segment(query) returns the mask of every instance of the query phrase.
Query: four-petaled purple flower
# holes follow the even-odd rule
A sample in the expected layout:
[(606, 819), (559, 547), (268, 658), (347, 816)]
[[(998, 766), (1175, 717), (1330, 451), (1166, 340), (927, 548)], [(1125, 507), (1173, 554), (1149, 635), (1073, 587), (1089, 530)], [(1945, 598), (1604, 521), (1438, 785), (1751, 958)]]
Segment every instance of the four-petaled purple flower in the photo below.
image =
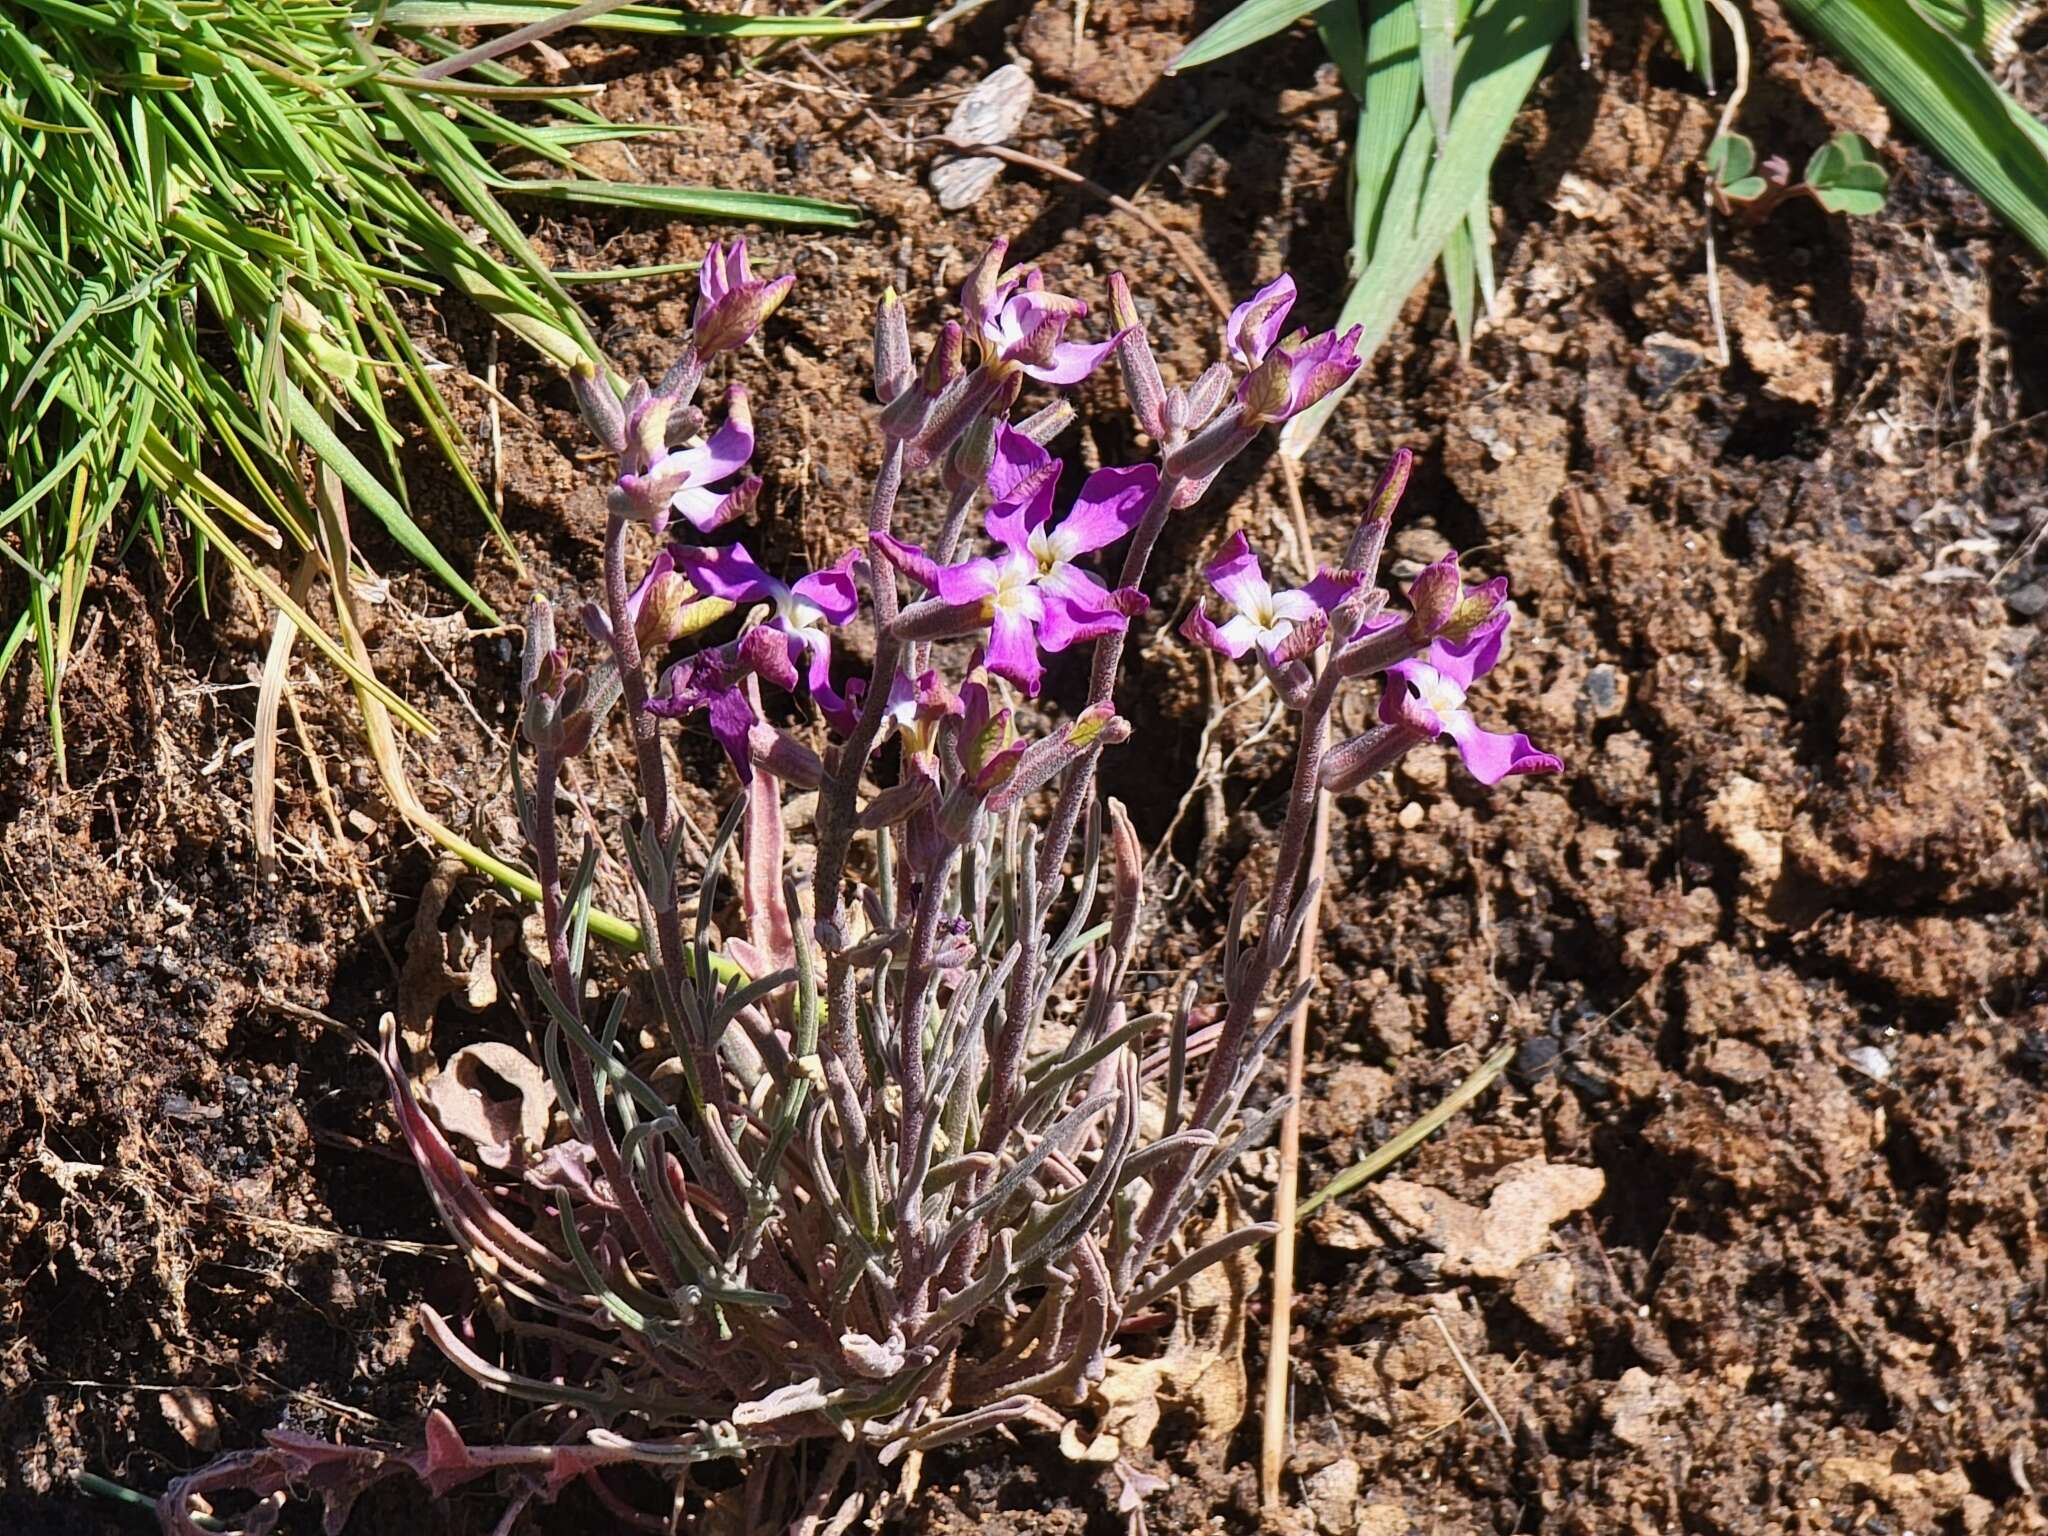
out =
[(676, 547), (675, 560), (699, 592), (737, 604), (764, 601), (773, 605), (775, 613), (762, 627), (777, 633), (784, 641), (789, 665), (802, 675), (829, 724), (843, 732), (852, 730), (855, 718), (850, 704), (832, 687), (830, 675), (831, 650), (830, 629), (850, 623), (858, 611), (858, 593), (851, 570), (858, 553), (850, 550), (837, 564), (788, 583), (768, 573), (738, 544), (714, 548)]
[(726, 419), (708, 438), (678, 448), (667, 445), (674, 403), (637, 381), (624, 406), (625, 433), (619, 475), (610, 494), (611, 506), (659, 534), (665, 530), (672, 513), (679, 512), (700, 532), (709, 532), (743, 512), (759, 494), (759, 477), (743, 476), (755, 444), (747, 392), (736, 383), (728, 393)]
[(940, 568), (917, 548), (884, 536), (876, 542), (890, 560), (935, 595), (934, 617), (942, 632), (958, 634), (988, 625), (987, 669), (1036, 696), (1044, 673), (1038, 652), (1054, 653), (1120, 630), (1148, 604), (1135, 588), (1109, 589), (1076, 561), (1115, 542), (1137, 525), (1158, 484), (1158, 470), (1152, 465), (1100, 469), (1088, 477), (1064, 519), (1053, 525), (1054, 496), (1062, 464), (1024, 434), (1003, 426), (988, 481), (996, 498), (984, 524), (1002, 552)]
[[(1220, 626), (1209, 619), (1204, 602), (1196, 605), (1181, 628), (1187, 638), (1237, 660), (1256, 645), (1267, 663), (1277, 665), (1305, 640), (1319, 641), (1330, 613), (1362, 584), (1359, 574), (1322, 569), (1304, 587), (1275, 591), (1244, 531), (1237, 531), (1204, 573), (1211, 587), (1237, 611)], [(1306, 637), (1297, 633), (1305, 626), (1310, 626)]]
[(1479, 727), (1466, 707), (1466, 695), (1474, 680), (1490, 671), (1499, 659), (1508, 616), (1502, 611), (1462, 641), (1436, 640), (1423, 656), (1393, 664), (1379, 708), (1379, 720), (1420, 741), (1449, 735), (1472, 777), (1489, 786), (1510, 775), (1561, 773), (1562, 759), (1536, 749), (1525, 734), (1489, 732)]
[(967, 280), (962, 292), (962, 306), (981, 346), (985, 363), (998, 368), (1015, 368), (1042, 382), (1064, 386), (1081, 381), (1115, 349), (1115, 338), (1099, 343), (1070, 342), (1063, 339), (1067, 325), (1087, 312), (1086, 302), (1045, 290), (1042, 276), (1034, 267), (1012, 275), (1000, 271), (1008, 242), (999, 239), (989, 248)]

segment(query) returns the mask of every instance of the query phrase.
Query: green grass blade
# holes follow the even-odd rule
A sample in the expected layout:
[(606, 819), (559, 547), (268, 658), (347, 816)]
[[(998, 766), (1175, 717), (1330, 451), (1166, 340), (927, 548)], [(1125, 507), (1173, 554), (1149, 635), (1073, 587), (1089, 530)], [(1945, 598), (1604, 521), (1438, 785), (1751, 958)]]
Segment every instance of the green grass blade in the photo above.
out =
[[(1557, 39), (1570, 27), (1572, 0), (1481, 0), (1469, 22), (1459, 58), (1457, 99), (1446, 147), (1431, 159), (1435, 136), (1427, 120), (1417, 120), (1409, 132), (1394, 190), (1422, 164), (1427, 165), (1426, 183), (1410, 220), (1392, 201), (1370, 258), (1338, 318), (1338, 327), (1363, 326), (1360, 353), (1368, 365), (1414, 288), (1427, 277), (1456, 230), (1464, 227), (1476, 200), (1485, 196), (1494, 159)], [(1281, 451), (1298, 460), (1314, 442), (1346, 391), (1338, 391), (1287, 423), (1281, 434)]]
[(2037, 251), (2048, 257), (2048, 127), (2031, 118), (1989, 76), (1964, 44), (1926, 19), (1906, 0), (1788, 0), (1788, 11), (1848, 62), (1939, 156), (1949, 164)]
[[(778, 38), (824, 39), (914, 31), (924, 27), (925, 17), (855, 20), (824, 16), (745, 16), (676, 11), (646, 5), (632, 4), (578, 22), (582, 28), (648, 35), (735, 39)], [(520, 27), (555, 19), (573, 9), (571, 0), (495, 0), (491, 3), (467, 3), (463, 0), (403, 0), (384, 11), (385, 22), (393, 27), (427, 29), (509, 26)]]
[(1325, 0), (1246, 0), (1203, 32), (1166, 66), (1167, 75), (1215, 62), (1278, 32), (1316, 11)]
[(1423, 96), (1431, 117), (1440, 150), (1447, 141), (1454, 100), (1458, 14), (1458, 0), (1416, 0)]
[(286, 385), (291, 426), (320, 461), (332, 467), (351, 492), (371, 510), (395, 541), (493, 624), (502, 622), (499, 615), (451, 566), (388, 490), (376, 480), (323, 420), (295, 385)]
[(1361, 9), (1363, 0), (1331, 0), (1315, 13), (1316, 25), (1325, 47), (1337, 67), (1347, 91), (1357, 100), (1363, 97), (1368, 65)]
[(1366, 40), (1367, 65), (1354, 167), (1354, 232), (1351, 265), (1354, 278), (1367, 268), (1378, 237), (1379, 228), (1417, 111), (1421, 93), (1420, 22), (1415, 0), (1374, 0)]
[(858, 228), (866, 218), (859, 206), (788, 195), (579, 179), (557, 180), (521, 180), (501, 178), (491, 183), (504, 194), (547, 200), (638, 208), (680, 216), (843, 229)]
[(1697, 73), (1709, 91), (1713, 90), (1712, 54), (1706, 0), (1660, 0), (1660, 8), (1676, 49), (1686, 68)]

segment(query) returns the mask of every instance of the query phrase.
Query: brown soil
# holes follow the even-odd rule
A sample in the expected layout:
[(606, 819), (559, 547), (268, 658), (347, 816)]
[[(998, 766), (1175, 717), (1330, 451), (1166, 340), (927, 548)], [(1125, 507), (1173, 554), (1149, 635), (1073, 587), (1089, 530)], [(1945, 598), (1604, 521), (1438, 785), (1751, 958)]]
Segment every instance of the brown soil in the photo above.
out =
[[(1603, 1170), (1605, 1194), (1511, 1273), (1487, 1278), (1362, 1199), (1311, 1227), (1294, 1343), (1295, 1476), (1323, 1530), (1346, 1532), (2018, 1533), (2048, 1529), (2048, 912), (2048, 646), (2039, 645), (2048, 303), (2036, 259), (1765, 6), (1746, 129), (1796, 164), (1835, 127), (1877, 138), (1895, 179), (1882, 217), (1845, 223), (1799, 204), (1720, 248), (1732, 364), (1713, 361), (1695, 169), (1715, 115), (1650, 25), (1617, 18), (1588, 74), (1559, 57), (1500, 163), (1502, 315), (1462, 363), (1438, 297), (1418, 299), (1304, 471), (1314, 542), (1335, 548), (1374, 468), (1401, 444), (1423, 456), (1397, 553), (1423, 560), (1449, 542), (1516, 580), (1521, 638), (1484, 704), (1568, 758), (1566, 777), (1485, 793), (1428, 758), (1337, 806), (1307, 1116), (1311, 1186), (1400, 1127), (1504, 1039), (1523, 1042), (1514, 1074), (1399, 1174), (1475, 1206), (1527, 1157)], [(264, 626), (213, 564), (210, 619), (184, 570), (151, 564), (141, 549), (97, 573), (98, 604), (65, 687), (71, 781), (54, 783), (37, 678), (17, 667), (0, 704), (0, 1424), (0, 1530), (139, 1531), (148, 1517), (74, 1492), (81, 1470), (144, 1488), (279, 1424), (403, 1440), (431, 1404), (485, 1427), (499, 1411), (446, 1367), (412, 1322), (415, 1303), (461, 1286), (385, 1116), (372, 1066), (306, 1009), (364, 1028), (399, 1005), (430, 1021), (435, 1049), (520, 1030), (516, 986), (478, 1013), (428, 963), (518, 953), (517, 916), (472, 879), (428, 891), (436, 866), (380, 797), (335, 676), (302, 658), (280, 774), (281, 879), (253, 879), (246, 762)], [(1130, 195), (1156, 164), (1143, 205), (1195, 241), (1234, 292), (1289, 266), (1321, 322), (1342, 292), (1347, 105), (1306, 32), (1186, 80), (1158, 80), (1159, 63), (1217, 11), (1178, 0), (1105, 0), (1075, 48), (1071, 6), (1045, 1), (911, 46), (844, 45), (740, 78), (724, 50), (574, 44), (571, 67), (613, 83), (606, 109), (685, 130), (631, 151), (639, 176), (859, 197), (875, 217), (854, 236), (764, 235), (759, 248), (802, 281), (746, 368), (765, 440), (767, 554), (826, 553), (844, 537), (874, 458), (861, 399), (869, 305), (893, 281), (929, 333), (973, 253), (998, 233), (1092, 299), (1111, 270), (1129, 272), (1184, 375), (1208, 347), (1214, 318), (1170, 249), (1084, 192), (1013, 170), (970, 212), (942, 216), (921, 180), (952, 95), (1019, 50), (1045, 90), (1017, 142)], [(1126, 691), (1147, 743), (1110, 780), (1165, 851), (1153, 968), (1166, 977), (1208, 955), (1235, 871), (1268, 855), (1286, 743), (1177, 646), (1142, 644)], [(448, 819), (505, 844), (513, 640), (475, 633), (371, 531), (357, 530), (393, 587), (372, 614), (379, 667), (442, 728), (411, 748), (414, 780)], [(525, 576), (421, 469), (422, 513), (500, 607), (593, 579), (598, 505), (561, 383), (510, 344), (503, 353), (503, 491)], [(933, 1463), (917, 1530), (1119, 1531), (1115, 1476), (1030, 1439)], [(1170, 1410), (1146, 1463), (1174, 1480), (1149, 1512), (1154, 1532), (1255, 1525), (1256, 1408), (1232, 1433)], [(695, 256), (705, 234), (625, 213), (537, 225), (558, 263), (606, 267)], [(660, 369), (691, 293), (680, 280), (585, 290), (621, 366)], [(360, 1507), (354, 1531), (488, 1530), (492, 1502), (392, 1495)], [(1277, 464), (1256, 462), (1211, 500), (1272, 547), (1289, 547)], [(484, 373), (482, 321), (453, 307), (416, 316), (438, 355)], [(1162, 568), (1190, 570), (1221, 524), (1176, 528)], [(592, 758), (582, 787), (602, 801), (623, 782), (616, 745)], [(1129, 447), (1105, 382), (1090, 452)], [(609, 1529), (569, 1500), (534, 1529)], [(1252, 1159), (1243, 1186), (1255, 1211), (1270, 1198), (1272, 1163)], [(1505, 1441), (1451, 1353), (1452, 1340), (1512, 1433)], [(481, 391), (459, 395), (490, 474)], [(1182, 575), (1156, 594), (1169, 617), (1192, 595)], [(1163, 157), (1218, 111), (1202, 147)], [(716, 786), (708, 743), (685, 755)]]

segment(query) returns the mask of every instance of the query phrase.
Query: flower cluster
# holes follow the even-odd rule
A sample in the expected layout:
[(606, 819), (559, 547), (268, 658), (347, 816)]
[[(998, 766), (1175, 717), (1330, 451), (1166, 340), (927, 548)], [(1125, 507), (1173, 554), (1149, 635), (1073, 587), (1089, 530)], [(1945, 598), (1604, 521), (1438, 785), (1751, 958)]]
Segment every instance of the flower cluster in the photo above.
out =
[[(899, 296), (880, 297), (872, 358), (881, 459), (857, 544), (809, 573), (762, 560), (725, 530), (760, 500), (747, 395), (734, 385), (715, 424), (696, 404), (708, 359), (743, 348), (792, 281), (757, 278), (739, 241), (705, 259), (693, 333), (664, 379), (621, 387), (595, 366), (575, 379), (585, 416), (613, 456), (602, 594), (578, 614), (595, 659), (576, 665), (544, 601), (528, 618), (518, 802), (538, 885), (547, 957), (530, 978), (545, 1015), (532, 1116), (436, 1118), (457, 1090), (419, 1097), (388, 1026), (382, 1055), (400, 1128), (448, 1226), (488, 1284), (458, 1316), (423, 1308), (424, 1328), (455, 1365), (524, 1406), (507, 1445), (474, 1449), (437, 1416), (421, 1452), (354, 1451), (289, 1436), (172, 1489), (166, 1527), (190, 1536), (194, 1493), (312, 1484), (340, 1511), (365, 1482), (410, 1470), (437, 1492), (489, 1473), (518, 1506), (582, 1481), (628, 1525), (670, 1529), (686, 1510), (745, 1529), (846, 1529), (898, 1459), (1017, 1420), (1057, 1429), (1127, 1347), (1125, 1324), (1173, 1304), (1185, 1279), (1273, 1228), (1189, 1237), (1205, 1195), (1285, 1108), (1249, 1101), (1260, 1062), (1308, 994), (1274, 995), (1307, 912), (1309, 830), (1318, 793), (1351, 790), (1419, 743), (1447, 735), (1480, 780), (1558, 769), (1557, 759), (1473, 724), (1465, 694), (1498, 660), (1508, 619), (1503, 581), (1468, 586), (1450, 556), (1415, 577), (1405, 612), (1390, 611), (1377, 567), (1409, 464), (1404, 454), (1373, 491), (1341, 565), (1279, 590), (1242, 533), (1231, 537), (1206, 573), (1228, 614), (1188, 613), (1182, 634), (1263, 668), (1299, 721), (1299, 749), (1270, 885), (1235, 906), (1215, 999), (1150, 1012), (1129, 984), (1144, 897), (1144, 853), (1122, 809), (1095, 792), (1099, 756), (1130, 735), (1115, 698), (1128, 631), (1149, 613), (1144, 581), (1158, 540), (1266, 430), (1340, 387), (1357, 367), (1357, 334), (1283, 332), (1296, 292), (1283, 277), (1230, 316), (1221, 359), (1191, 382), (1167, 384), (1123, 279), (1110, 279), (1111, 333), (1085, 340), (1088, 306), (988, 252), (921, 361)], [(563, 847), (562, 771), (622, 709), (639, 802), (619, 841), (639, 928), (628, 986), (588, 942), (601, 860)], [(1052, 448), (1075, 413), (1059, 394), (1114, 357), (1151, 458), (1075, 476)], [(671, 785), (668, 734), (701, 719), (730, 756), (742, 788), (702, 860)], [(1086, 701), (1046, 730), (1022, 723), (1052, 657), (1087, 651)], [(1376, 676), (1385, 690), (1374, 730), (1328, 744), (1338, 689)], [(914, 531), (897, 505), (907, 478), (936, 476), (944, 511)], [(545, 1127), (462, 1160), (454, 1144), (486, 1123)], [(697, 1461), (743, 1456), (758, 1474), (697, 1487), (685, 1475)], [(674, 1488), (645, 1509), (649, 1472)], [(823, 729), (790, 724), (807, 698)]]

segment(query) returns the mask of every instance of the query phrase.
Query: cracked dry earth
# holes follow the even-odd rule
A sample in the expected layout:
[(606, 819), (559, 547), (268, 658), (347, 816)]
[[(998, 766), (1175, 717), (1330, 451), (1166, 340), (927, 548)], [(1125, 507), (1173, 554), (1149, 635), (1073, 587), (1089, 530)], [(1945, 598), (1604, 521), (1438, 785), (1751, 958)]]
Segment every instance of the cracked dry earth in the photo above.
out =
[[(2038, 263), (1850, 81), (1760, 5), (1747, 131), (1796, 158), (1843, 126), (1871, 136), (1894, 176), (1885, 214), (1848, 223), (1796, 206), (1721, 248), (1731, 361), (1716, 362), (1693, 172), (1715, 119), (1648, 23), (1615, 14), (1587, 74), (1558, 59), (1496, 174), (1502, 310), (1462, 363), (1437, 295), (1419, 296), (1303, 471), (1312, 543), (1334, 547), (1375, 466), (1403, 444), (1423, 457), (1396, 554), (1417, 563), (1454, 544), (1516, 582), (1519, 642), (1487, 702), (1570, 762), (1565, 777), (1484, 794), (1425, 756), (1336, 806), (1305, 1123), (1312, 1186), (1387, 1137), (1508, 1040), (1519, 1049), (1502, 1083), (1370, 1193), (1317, 1213), (1305, 1239), (1293, 1345), (1292, 1529), (1365, 1536), (1476, 1532), (2015, 1536), (2048, 1528), (2048, 878), (2047, 618), (2048, 300)], [(189, 568), (152, 565), (138, 550), (97, 570), (95, 610), (66, 683), (70, 782), (54, 781), (36, 677), (17, 667), (0, 701), (0, 1530), (137, 1532), (148, 1518), (75, 1492), (81, 1470), (144, 1488), (282, 1422), (330, 1435), (403, 1440), (435, 1404), (485, 1435), (503, 1411), (448, 1370), (414, 1325), (417, 1301), (457, 1302), (465, 1282), (396, 1146), (371, 1067), (314, 1014), (361, 1026), (402, 1005), (438, 1053), (519, 1033), (518, 914), (420, 848), (378, 788), (336, 679), (301, 662), (280, 778), (281, 878), (250, 877), (247, 757), (263, 616), (211, 566), (213, 618), (201, 618)], [(1128, 195), (1157, 163), (1143, 204), (1239, 292), (1288, 265), (1323, 323), (1342, 289), (1347, 104), (1304, 32), (1188, 80), (1159, 81), (1157, 65), (1215, 13), (1179, 0), (1107, 0), (1073, 46), (1072, 8), (1047, 0), (892, 47), (851, 44), (742, 78), (720, 50), (567, 40), (567, 67), (608, 83), (608, 112), (685, 129), (634, 151), (639, 175), (861, 197), (875, 218), (853, 235), (761, 240), (802, 281), (751, 361), (766, 476), (770, 558), (816, 557), (844, 539), (870, 458), (860, 388), (872, 291), (894, 281), (928, 333), (973, 251), (999, 233), (1091, 300), (1120, 268), (1151, 307), (1171, 367), (1197, 367), (1214, 320), (1174, 251), (1085, 192), (1012, 170), (971, 210), (940, 213), (912, 136), (941, 128), (949, 100), (1015, 51), (1042, 89), (1017, 142)], [(1162, 988), (1212, 955), (1232, 880), (1270, 854), (1286, 728), (1167, 637), (1194, 586), (1165, 580), (1126, 701), (1146, 745), (1109, 775), (1160, 852), (1149, 968)], [(1127, 1464), (1167, 1480), (1145, 1515), (1153, 1532), (1256, 1528), (1256, 1372), (1266, 1347), (1262, 1277), (1238, 1270), (1201, 1292), (1172, 1338), (1141, 1338), (1068, 1449), (1114, 1431)], [(370, 634), (379, 668), (441, 726), (410, 772), (440, 814), (502, 844), (510, 821), (503, 762), (515, 657), (371, 539), (365, 553), (395, 580)], [(422, 515), (500, 607), (593, 578), (598, 508), (562, 383), (509, 345), (499, 361), (505, 505), (525, 574), (421, 471)], [(1030, 1434), (932, 1458), (904, 1530), (1121, 1532), (1118, 1472)], [(549, 260), (591, 268), (696, 257), (706, 234), (625, 214), (534, 224)], [(661, 366), (690, 290), (659, 282), (584, 290), (621, 364)], [(1229, 515), (1303, 575), (1275, 464), (1236, 471)], [(487, 1531), (487, 1495), (435, 1507), (391, 1491), (360, 1506), (353, 1531)], [(486, 368), (484, 322), (448, 305), (416, 312), (417, 333), (459, 375)], [(1079, 457), (1133, 452), (1105, 383)], [(1160, 569), (1190, 572), (1227, 526), (1176, 527)], [(530, 1517), (539, 1532), (608, 1529), (574, 1497)], [(616, 741), (596, 753), (580, 789), (602, 799), (625, 782)], [(1275, 1168), (1261, 1156), (1238, 1179), (1246, 1214), (1266, 1208)], [(481, 391), (467, 391), (479, 466), (493, 462)], [(688, 741), (685, 770), (715, 785), (709, 744)]]

